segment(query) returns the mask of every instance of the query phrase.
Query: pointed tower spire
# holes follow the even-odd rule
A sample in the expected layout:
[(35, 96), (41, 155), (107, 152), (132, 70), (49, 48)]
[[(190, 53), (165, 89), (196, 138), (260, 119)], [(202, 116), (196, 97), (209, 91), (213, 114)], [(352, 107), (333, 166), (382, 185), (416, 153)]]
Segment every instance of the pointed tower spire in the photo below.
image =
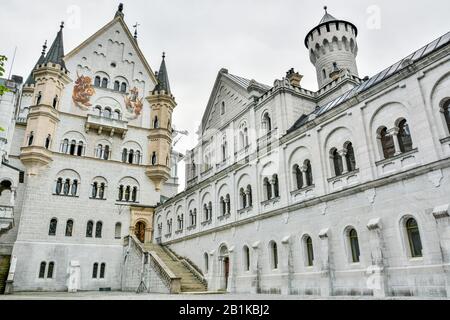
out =
[(158, 83), (155, 88), (153, 92), (161, 91), (164, 90), (167, 94), (171, 94), (170, 86), (169, 81), (168, 74), (165, 61), (165, 53), (164, 51), (162, 57), (162, 61), (157, 77)]
[(34, 77), (33, 74), (34, 69), (36, 69), (36, 67), (44, 62), (45, 58), (46, 51), (47, 47), (47, 40), (46, 40), (42, 48), (41, 56), (39, 58), (33, 69), (27, 79), (25, 83), (25, 85), (34, 85), (35, 83)]
[(50, 48), (46, 57), (45, 56), (44, 64), (51, 63), (58, 64), (65, 69), (65, 64), (63, 59), (64, 55), (63, 37), (63, 33), (62, 31), (64, 27), (64, 22), (61, 22), (60, 29), (53, 43)]
[(124, 15), (123, 10), (124, 6), (123, 3), (120, 3), (118, 7), (118, 9), (115, 14), (115, 18), (119, 17), (119, 16), (123, 18), (124, 18)]

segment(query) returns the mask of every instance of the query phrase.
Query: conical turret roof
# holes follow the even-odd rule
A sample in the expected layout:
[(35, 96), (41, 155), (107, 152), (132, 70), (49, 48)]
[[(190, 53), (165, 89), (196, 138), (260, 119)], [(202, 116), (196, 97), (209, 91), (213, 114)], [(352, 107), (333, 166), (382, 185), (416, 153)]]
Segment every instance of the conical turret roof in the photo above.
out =
[(64, 23), (61, 23), (60, 29), (54, 41), (51, 46), (49, 51), (47, 54), (43, 63), (45, 64), (49, 63), (53, 63), (58, 64), (62, 67), (65, 68), (65, 63), (63, 59), (64, 55), (63, 36), (63, 35), (62, 31), (64, 27)]
[(45, 59), (45, 53), (47, 46), (47, 40), (43, 46), (43, 49), (39, 58), (33, 69), (27, 79), (25, 83), (25, 85), (31, 85), (35, 84), (35, 80), (33, 74), (34, 71), (38, 65), (43, 64), (43, 63)]
[(169, 81), (168, 74), (165, 61), (165, 53), (163, 53), (163, 58), (158, 74), (157, 78), (158, 82), (154, 90), (154, 92), (164, 90), (166, 93), (171, 94), (170, 86)]

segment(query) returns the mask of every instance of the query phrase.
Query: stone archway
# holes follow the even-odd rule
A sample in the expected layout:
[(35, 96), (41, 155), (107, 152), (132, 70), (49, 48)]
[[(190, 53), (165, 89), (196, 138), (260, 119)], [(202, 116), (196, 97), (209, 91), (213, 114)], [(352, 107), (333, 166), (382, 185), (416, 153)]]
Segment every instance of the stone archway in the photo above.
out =
[(220, 269), (219, 267), (220, 283), (219, 289), (224, 291), (228, 291), (230, 282), (229, 280), (230, 278), (230, 256), (228, 248), (226, 245), (222, 245), (219, 251), (219, 257), (218, 257)]
[(140, 221), (136, 223), (135, 228), (135, 234), (138, 239), (141, 243), (145, 243), (146, 225), (144, 222)]

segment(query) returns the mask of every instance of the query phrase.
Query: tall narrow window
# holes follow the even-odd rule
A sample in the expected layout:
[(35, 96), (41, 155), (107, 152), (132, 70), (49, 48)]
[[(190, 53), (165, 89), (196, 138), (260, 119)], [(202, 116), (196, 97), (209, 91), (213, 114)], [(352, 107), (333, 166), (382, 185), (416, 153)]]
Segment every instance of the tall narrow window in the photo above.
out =
[(112, 112), (110, 108), (108, 107), (106, 107), (104, 111), (103, 116), (106, 118), (111, 118), (112, 114)]
[(48, 135), (45, 142), (45, 148), (48, 149), (49, 149), (51, 140), (51, 135)]
[(266, 198), (266, 200), (268, 200), (272, 199), (272, 187), (270, 182), (268, 178), (265, 178), (264, 181), (264, 186)]
[(125, 149), (123, 149), (122, 154), (122, 162), (126, 162), (128, 157), (128, 151), (125, 147)]
[(84, 145), (82, 141), (79, 141), (77, 151), (77, 156), (82, 156), (83, 154), (83, 149)]
[(224, 197), (221, 197), (220, 200), (220, 211), (222, 216), (225, 216), (226, 214), (226, 205)]
[(107, 88), (108, 86), (108, 80), (107, 78), (103, 78), (102, 80), (102, 84), (101, 87), (103, 88)]
[(313, 244), (312, 240), (310, 236), (307, 236), (304, 241), (305, 241), (305, 245), (307, 262), (307, 266), (313, 266), (314, 262), (314, 257)]
[(58, 178), (56, 185), (56, 189), (55, 192), (57, 195), (60, 195), (62, 191), (63, 180), (62, 178)]
[(89, 221), (87, 224), (86, 231), (86, 237), (88, 238), (92, 238), (93, 236), (93, 229), (94, 225), (93, 221)]
[(34, 138), (34, 132), (32, 131), (29, 136), (28, 141), (28, 146), (31, 146), (33, 144)]
[(299, 165), (295, 165), (293, 169), (295, 182), (298, 191), (299, 190), (303, 188), (304, 181), (303, 183), (303, 175)]
[(100, 269), (100, 279), (104, 279), (105, 277), (106, 268), (106, 264), (104, 263), (102, 263)]
[(355, 229), (351, 229), (348, 233), (350, 247), (351, 253), (352, 262), (354, 263), (358, 263), (360, 260), (360, 251), (359, 244), (358, 235)]
[(41, 262), (39, 270), (39, 277), (40, 279), (44, 279), (45, 277), (46, 266), (46, 262)]
[(272, 269), (278, 269), (278, 250), (276, 242), (272, 242), (271, 245), (272, 264)]
[(138, 189), (137, 187), (133, 187), (132, 192), (132, 202), (136, 202), (137, 201), (137, 197)]
[(105, 183), (101, 183), (100, 185), (99, 192), (99, 199), (103, 199), (101, 200), (105, 199)]
[(245, 271), (250, 271), (250, 250), (248, 246), (244, 246), (243, 254), (244, 268)]
[(94, 86), (99, 87), (100, 87), (101, 83), (101, 79), (100, 76), (96, 76), (94, 82)]
[(42, 92), (39, 92), (37, 97), (36, 104), (37, 105), (39, 105), (41, 103), (42, 97)]
[(57, 219), (53, 218), (55, 219), (51, 219), (49, 227), (49, 236), (54, 236), (56, 235), (57, 225)]
[(124, 187), (122, 184), (119, 188), (118, 199), (120, 201), (124, 200), (123, 199), (124, 193)]
[(68, 139), (64, 139), (62, 146), (62, 153), (66, 153), (64, 154), (68, 153), (69, 147), (69, 141)]
[(137, 149), (135, 157), (136, 159), (135, 163), (140, 164), (141, 164), (141, 152), (138, 150)]
[(157, 159), (156, 152), (153, 152), (152, 157), (152, 165), (156, 165), (157, 163)]
[(410, 131), (409, 126), (406, 120), (402, 120), (399, 124), (398, 126), (399, 130), (398, 134), (398, 138), (400, 150), (402, 153), (411, 151), (413, 148), (413, 144)]
[(230, 214), (231, 212), (231, 207), (230, 196), (228, 193), (226, 196), (226, 200), (227, 214)]
[(74, 180), (72, 184), (71, 190), (71, 194), (72, 196), (76, 196), (77, 195), (78, 187), (78, 180)]
[(104, 149), (103, 158), (104, 160), (108, 160), (109, 158), (110, 152), (110, 148), (107, 144)]
[(450, 131), (450, 100), (448, 100), (444, 105), (443, 110), (444, 116), (447, 126), (449, 133)]
[(392, 136), (387, 133), (387, 128), (385, 127), (381, 129), (379, 136), (383, 153), (384, 159), (388, 159), (394, 156), (395, 154), (395, 146), (394, 141)]
[(334, 149), (332, 152), (332, 158), (335, 175), (335, 176), (339, 176), (343, 174), (343, 165), (342, 158), (337, 149)]
[(56, 109), (58, 101), (58, 96), (56, 95), (53, 100), (53, 105), (52, 103), (53, 108), (55, 108)]
[(314, 183), (312, 170), (312, 166), (310, 160), (306, 160), (305, 162), (306, 170), (306, 185), (308, 186), (312, 186)]
[(65, 236), (68, 237), (72, 237), (73, 231), (73, 220), (68, 220), (66, 224)]
[(96, 106), (95, 109), (96, 114), (101, 117), (102, 115), (102, 110), (101, 106)]
[(75, 155), (76, 149), (76, 141), (74, 140), (72, 140), (70, 145), (70, 149), (69, 151), (70, 155)]
[(345, 155), (347, 167), (349, 172), (356, 170), (356, 161), (353, 147), (352, 143), (348, 143), (346, 146), (346, 151), (347, 149), (346, 155)]
[(245, 192), (243, 188), (241, 188), (240, 191), (241, 207), (241, 209), (245, 209), (247, 205), (246, 196)]
[(157, 116), (154, 117), (153, 127), (154, 129), (158, 129), (159, 127), (159, 121)]
[(248, 185), (246, 191), (246, 192), (248, 196), (248, 207), (252, 207), (253, 205), (253, 200), (252, 189), (251, 185)]
[(69, 195), (70, 187), (70, 179), (66, 179), (64, 185), (64, 189), (63, 191), (64, 195), (67, 195), (65, 196)]
[(47, 278), (50, 279), (52, 279), (53, 278), (54, 268), (55, 263), (54, 262), (50, 262), (48, 266), (47, 274)]
[(134, 151), (132, 150), (129, 151), (128, 159), (128, 163), (133, 164), (134, 158)]
[(417, 222), (414, 218), (411, 218), (406, 221), (406, 227), (407, 235), (411, 253), (412, 258), (418, 257), (422, 257), (422, 244), (419, 230)]
[(96, 182), (94, 182), (92, 186), (92, 195), (91, 193), (92, 198), (95, 198), (93, 199), (97, 198), (98, 190), (98, 183)]
[(97, 222), (96, 225), (95, 237), (98, 238), (102, 238), (102, 222)]
[(125, 201), (128, 202), (130, 201), (131, 189), (130, 185), (129, 187), (128, 185), (125, 189)]
[(280, 196), (279, 191), (279, 181), (278, 176), (276, 173), (274, 176), (273, 174), (274, 186), (274, 197), (277, 198)]
[(204, 253), (204, 261), (205, 269), (205, 273), (206, 275), (209, 271), (209, 260), (208, 253)]
[(115, 228), (115, 239), (121, 239), (121, 232), (122, 224), (120, 223), (116, 223)]
[(94, 263), (93, 268), (92, 278), (95, 279), (97, 278), (98, 270), (98, 263)]
[(119, 81), (115, 81), (114, 84), (114, 89), (115, 91), (119, 91), (120, 89), (120, 82)]
[(121, 92), (124, 93), (127, 91), (127, 84), (126, 83), (122, 83), (121, 86)]

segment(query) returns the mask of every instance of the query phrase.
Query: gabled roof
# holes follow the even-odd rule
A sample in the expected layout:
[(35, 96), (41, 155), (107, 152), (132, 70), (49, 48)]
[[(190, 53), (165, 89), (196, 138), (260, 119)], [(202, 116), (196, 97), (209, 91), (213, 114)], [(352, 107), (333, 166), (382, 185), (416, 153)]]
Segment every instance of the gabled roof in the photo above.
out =
[(123, 27), (130, 42), (140, 58), (147, 72), (155, 84), (158, 83), (154, 73), (151, 68), (133, 36), (130, 31), (123, 18), (123, 15), (116, 15), (114, 19), (112, 20), (90, 37), (70, 52), (63, 58), (67, 59), (71, 57), (84, 48), (109, 29), (113, 25), (117, 22)]
[(34, 71), (38, 65), (43, 64), (43, 63), (45, 59), (45, 53), (47, 46), (47, 42), (45, 42), (44, 46), (43, 44), (43, 49), (39, 58), (33, 69), (27, 79), (25, 83), (25, 85), (31, 85), (35, 84), (35, 80), (33, 74)]
[(318, 106), (315, 111), (308, 115), (302, 115), (288, 131), (288, 133), (295, 131), (307, 123), (312, 119), (318, 117), (335, 108), (352, 98), (364, 92), (394, 75), (398, 73), (403, 69), (420, 60), (426, 56), (443, 47), (450, 44), (450, 32), (447, 33), (401, 60), (377, 74), (371, 78), (350, 90), (328, 103), (322, 106)]
[(156, 86), (155, 87), (154, 92), (164, 90), (167, 94), (171, 94), (170, 86), (169, 81), (168, 74), (165, 61), (165, 55), (163, 52), (163, 57), (161, 65), (158, 74), (157, 78), (158, 82)]
[(243, 88), (247, 90), (253, 82), (253, 84), (255, 84), (259, 85), (261, 87), (266, 90), (269, 90), (271, 87), (267, 85), (257, 82), (254, 80), (250, 80), (242, 77), (227, 73), (224, 75), (234, 82), (239, 85)]
[(58, 64), (62, 67), (65, 68), (65, 63), (63, 59), (64, 57), (63, 35), (62, 31), (64, 26), (63, 22), (60, 27), (60, 29), (45, 58), (43, 62), (43, 64), (52, 63)]

